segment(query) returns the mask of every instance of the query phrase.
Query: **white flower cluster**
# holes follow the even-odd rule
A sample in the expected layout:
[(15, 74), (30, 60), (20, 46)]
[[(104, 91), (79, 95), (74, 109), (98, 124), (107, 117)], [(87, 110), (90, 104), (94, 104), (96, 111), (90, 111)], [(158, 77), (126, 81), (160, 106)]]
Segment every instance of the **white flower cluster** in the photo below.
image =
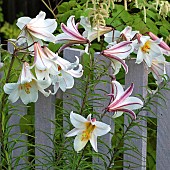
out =
[[(31, 66), (26, 62), (23, 63), (23, 67), (19, 78), (17, 83), (9, 83), (5, 84), (4, 89), (5, 93), (9, 94), (9, 98), (12, 102), (16, 102), (20, 96), (22, 103), (27, 104), (31, 102), (36, 102), (38, 98), (38, 91), (42, 92), (47, 98), (50, 94), (55, 94), (59, 88), (64, 91), (73, 87), (74, 83), (74, 77), (78, 78), (83, 75), (82, 65), (79, 64), (79, 60), (75, 55), (76, 61), (72, 63), (62, 58), (56, 53), (56, 54), (49, 49), (45, 46), (43, 46), (43, 41), (50, 42), (56, 42), (56, 37), (52, 33), (56, 30), (57, 26), (57, 22), (53, 19), (45, 19), (45, 12), (41, 12), (35, 17), (37, 18), (32, 19), (28, 17), (22, 17), (18, 19), (17, 26), (21, 29), (21, 33), (16, 41), (20, 45), (27, 42), (28, 48), (34, 57), (34, 62), (32, 66)], [(46, 93), (44, 89), (48, 88), (52, 84), (54, 88), (54, 92), (48, 91)], [(35, 77), (31, 71), (32, 69), (35, 69)]]
[(164, 55), (169, 56), (170, 56), (170, 47), (161, 39), (163, 38), (158, 38), (157, 36), (150, 32), (148, 32), (146, 36), (141, 34), (137, 31), (132, 31), (131, 27), (127, 26), (122, 32), (116, 30), (116, 31), (105, 34), (105, 41), (109, 44), (110, 44), (109, 48), (103, 51), (102, 52), (103, 55), (109, 58), (111, 58), (114, 71), (114, 75), (116, 75), (121, 67), (122, 64), (126, 72), (128, 71), (128, 68), (124, 60), (125, 59), (133, 52), (133, 53), (137, 54), (136, 63), (139, 64), (143, 61), (148, 67), (148, 68), (152, 73), (158, 84), (160, 84), (163, 80), (163, 75), (165, 75), (166, 74), (165, 69), (166, 60), (164, 56)]

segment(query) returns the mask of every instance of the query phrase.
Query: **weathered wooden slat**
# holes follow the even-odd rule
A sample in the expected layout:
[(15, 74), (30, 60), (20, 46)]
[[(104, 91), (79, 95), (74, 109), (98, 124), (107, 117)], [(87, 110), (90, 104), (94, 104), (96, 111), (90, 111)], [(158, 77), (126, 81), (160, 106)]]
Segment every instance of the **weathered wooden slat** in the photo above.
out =
[(53, 95), (51, 95), (47, 98), (42, 94), (39, 93), (39, 97), (37, 102), (35, 104), (35, 155), (36, 159), (35, 164), (37, 165), (36, 168), (40, 168), (44, 169), (46, 163), (47, 165), (48, 161), (48, 160), (52, 159), (52, 158), (54, 155), (53, 141), (54, 129), (55, 127), (53, 122), (51, 122), (55, 120), (55, 98), (57, 98)]
[[(80, 114), (76, 112), (78, 111), (74, 105), (77, 103), (78, 105), (82, 105), (82, 95), (78, 89), (80, 86), (81, 88), (81, 84), (80, 80), (75, 78), (74, 81), (74, 87), (71, 89), (65, 90), (67, 91), (63, 93), (63, 111), (64, 109), (63, 116), (63, 124), (64, 134), (66, 134), (69, 130), (70, 132), (70, 112), (73, 111), (78, 114)], [(63, 58), (71, 62), (74, 62), (75, 60), (75, 56), (79, 57), (81, 61), (81, 56), (83, 55), (84, 51), (85, 50), (80, 50), (71, 48), (67, 48), (64, 50), (63, 57)], [(73, 145), (73, 140), (75, 139), (69, 139), (69, 142), (66, 142), (65, 145), (66, 149), (71, 151), (73, 149), (71, 149)], [(81, 97), (78, 97), (79, 96)]]
[[(18, 100), (17, 102), (13, 104), (14, 110), (13, 108), (10, 112), (11, 116), (9, 120), (8, 124), (11, 129), (9, 135), (8, 141), (10, 142), (10, 145), (13, 145), (14, 149), (12, 152), (12, 158), (14, 169), (18, 170), (24, 167), (25, 166), (24, 164), (27, 160), (27, 156), (24, 155), (27, 153), (27, 147), (26, 142), (27, 144), (27, 138), (26, 134), (21, 133), (20, 129), (20, 125), (19, 125), (21, 117), (25, 115), (27, 113), (27, 109), (26, 106), (24, 106), (21, 100)], [(13, 54), (14, 50), (14, 46), (9, 42), (8, 41), (7, 48), (8, 52), (11, 54)], [(18, 160), (19, 158), (19, 162)]]
[[(123, 169), (143, 170), (146, 170), (146, 152), (147, 142), (146, 144), (147, 130), (147, 122), (141, 119), (142, 120), (138, 120), (138, 123), (145, 127), (140, 127), (140, 128), (136, 126), (130, 129), (131, 130), (137, 134), (141, 136), (142, 137), (132, 139), (131, 141), (126, 140), (124, 144), (124, 147), (129, 147), (129, 145), (131, 145), (138, 149), (138, 153), (134, 152), (136, 151), (131, 150), (124, 152), (124, 164), (125, 168)], [(139, 64), (135, 64), (135, 60), (127, 60), (126, 62), (128, 66), (129, 70), (128, 74), (126, 75), (125, 79), (126, 89), (133, 81), (134, 85), (134, 88), (133, 95), (139, 94), (145, 97), (147, 93), (147, 91), (145, 87), (147, 86), (148, 76), (146, 65), (143, 63)], [(128, 126), (128, 118), (125, 114), (125, 126), (124, 131), (126, 131), (126, 126)], [(141, 112), (140, 114), (141, 116), (145, 116), (146, 114), (146, 112)]]
[[(111, 98), (106, 95), (111, 93), (111, 80), (109, 76), (107, 76), (112, 74), (111, 73), (110, 60), (103, 56), (99, 54), (95, 54), (94, 59), (98, 66), (99, 66), (98, 71), (100, 68), (100, 72), (103, 68), (104, 69), (102, 65), (105, 65), (105, 68), (108, 68), (108, 74), (109, 75), (104, 75), (100, 78), (101, 82), (96, 85), (94, 90), (94, 94), (98, 94), (104, 100), (97, 100), (99, 101), (93, 100), (96, 102), (93, 104), (93, 108), (95, 112), (99, 113), (99, 115), (98, 117), (102, 118), (101, 121), (111, 126), (111, 130), (113, 133), (114, 129), (114, 124), (111, 118), (112, 115), (110, 114), (111, 115), (106, 114), (103, 116), (104, 109), (109, 103), (110, 99)], [(100, 140), (103, 142), (101, 143), (98, 138), (98, 152), (103, 155), (104, 160), (99, 157), (95, 156), (93, 158), (93, 163), (99, 165), (100, 165), (101, 170), (105, 169), (106, 168), (105, 165), (107, 165), (108, 166), (110, 162), (109, 163), (109, 158), (111, 158), (111, 156), (109, 150), (110, 149), (112, 144), (111, 143), (112, 135), (113, 134), (109, 133), (105, 135), (100, 137)], [(95, 74), (96, 70), (94, 73)], [(96, 114), (95, 116), (97, 116)]]
[(12, 152), (12, 156), (13, 166), (14, 169), (19, 170), (25, 167), (27, 162), (27, 135), (23, 133), (21, 133), (20, 126), (20, 119), (27, 113), (27, 109), (25, 105), (24, 106), (21, 100), (18, 100), (17, 102), (13, 104), (14, 110), (13, 108), (10, 112), (11, 116), (9, 120), (8, 124), (11, 129), (10, 131), (8, 140), (11, 146), (12, 147), (14, 148)]
[[(67, 91), (63, 93), (63, 108), (66, 112), (67, 111), (69, 112), (65, 114), (63, 120), (63, 125), (64, 129), (68, 129), (69, 125), (68, 120), (70, 123), (69, 114), (71, 111), (75, 111), (74, 102), (75, 101), (77, 101), (79, 104), (80, 106), (82, 103), (82, 98), (81, 98), (77, 96), (81, 96), (80, 90), (79, 92), (77, 88), (81, 86), (81, 85), (80, 81), (75, 78), (74, 81), (75, 79), (74, 87), (72, 89), (68, 89)], [(81, 61), (81, 57), (84, 53), (84, 50), (80, 50), (71, 48), (66, 48), (64, 51), (64, 53), (63, 58), (71, 62), (74, 62), (75, 60), (75, 56), (79, 57)], [(69, 102), (72, 101), (72, 103)]]
[[(159, 106), (157, 108), (157, 141), (156, 158), (156, 169), (159, 170), (166, 170), (170, 169), (169, 167), (170, 163), (170, 134), (169, 136), (170, 130), (170, 91), (168, 90), (162, 90), (161, 92), (163, 95), (166, 101), (166, 103), (160, 98), (158, 98), (158, 101), (162, 106), (163, 107)], [(169, 62), (166, 66), (167, 75), (170, 77), (170, 65)], [(170, 88), (170, 84), (169, 82), (167, 87)]]

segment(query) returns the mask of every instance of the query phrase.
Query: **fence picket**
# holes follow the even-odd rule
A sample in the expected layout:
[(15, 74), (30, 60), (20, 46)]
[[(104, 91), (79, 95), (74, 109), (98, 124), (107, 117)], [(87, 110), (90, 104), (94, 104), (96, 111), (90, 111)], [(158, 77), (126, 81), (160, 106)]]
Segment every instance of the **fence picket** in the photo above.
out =
[[(111, 126), (111, 130), (114, 134), (114, 124), (111, 118), (111, 112), (110, 115), (106, 114), (104, 116), (100, 113), (103, 113), (104, 112), (104, 108), (109, 104), (110, 98), (111, 97), (107, 97), (107, 94), (110, 94), (111, 90), (111, 86), (110, 82), (111, 80), (109, 76), (107, 75), (104, 76), (100, 78), (101, 82), (96, 85), (94, 91), (94, 93), (100, 95), (100, 96), (105, 98), (106, 99), (96, 101), (98, 102), (97, 107), (96, 104), (93, 104), (93, 108), (98, 114), (99, 112), (100, 117), (103, 116), (102, 118), (102, 122), (103, 122)], [(109, 163), (109, 160), (111, 157), (109, 150), (111, 147), (111, 143), (112, 135), (113, 134), (109, 133), (105, 135), (100, 137), (101, 138), (97, 139), (103, 142), (98, 142), (98, 152), (103, 155), (103, 158), (104, 158), (108, 167)], [(103, 56), (99, 54), (95, 54), (94, 59), (99, 64), (105, 64), (106, 66), (104, 67), (109, 68), (108, 71), (108, 72), (110, 76), (112, 71), (110, 65), (110, 60)], [(96, 156), (94, 156), (93, 159), (93, 163), (100, 165), (101, 170), (104, 170), (105, 168), (104, 160), (101, 158)], [(107, 145), (107, 146), (105, 145), (106, 143)], [(96, 114), (95, 116), (97, 116)], [(102, 71), (102, 68), (101, 69)]]
[[(12, 151), (13, 159), (13, 166), (14, 166), (16, 170), (19, 170), (24, 167), (24, 164), (27, 160), (27, 156), (25, 155), (27, 152), (27, 147), (26, 142), (27, 144), (27, 138), (26, 134), (22, 133), (21, 133), (19, 124), (20, 122), (21, 117), (25, 115), (27, 113), (27, 109), (19, 99), (17, 102), (13, 104), (14, 108), (15, 109), (10, 110), (10, 114), (12, 114), (9, 120), (8, 124), (11, 129), (9, 134), (9, 138), (8, 140), (10, 143), (10, 145), (14, 145), (14, 150)], [(8, 51), (11, 55), (14, 51), (14, 45), (9, 42), (8, 41), (7, 48)], [(17, 157), (21, 157), (19, 161), (17, 161)], [(17, 163), (19, 165), (14, 165)]]
[(50, 95), (47, 99), (43, 94), (39, 94), (39, 96), (38, 100), (35, 104), (35, 153), (36, 159), (35, 164), (37, 165), (36, 168), (45, 168), (41, 165), (43, 164), (45, 166), (49, 159), (53, 159), (54, 154), (53, 141), (53, 136), (55, 127), (53, 122), (51, 122), (55, 120), (55, 98), (57, 98), (53, 95)]
[[(170, 157), (170, 134), (169, 136), (170, 128), (170, 91), (168, 90), (162, 90), (161, 92), (164, 97), (166, 101), (166, 102), (164, 101), (160, 98), (158, 98), (158, 103), (162, 105), (162, 107), (158, 105), (157, 106), (157, 139), (156, 158), (156, 169), (159, 170), (167, 170), (169, 169)], [(166, 67), (167, 75), (170, 76), (170, 64), (167, 64)], [(168, 88), (170, 88), (170, 83), (168, 83)]]
[[(134, 152), (136, 151), (131, 150), (124, 152), (124, 164), (125, 168), (123, 169), (143, 170), (146, 170), (146, 148), (147, 142), (146, 144), (147, 130), (147, 122), (141, 119), (139, 123), (145, 127), (139, 127), (141, 128), (134, 126), (136, 127), (131, 128), (132, 131), (141, 136), (141, 137), (137, 139), (138, 138), (131, 139), (131, 141), (127, 141), (127, 139), (124, 144), (124, 147), (128, 147), (133, 144), (133, 148), (134, 147), (138, 149), (138, 153)], [(135, 64), (135, 60), (127, 60), (126, 62), (128, 66), (129, 70), (127, 75), (125, 77), (125, 83), (126, 89), (133, 81), (134, 85), (133, 95), (139, 94), (143, 96), (144, 98), (147, 94), (147, 90), (144, 88), (147, 86), (148, 76), (146, 65), (143, 63), (139, 64)], [(125, 127), (125, 131), (128, 124), (128, 118), (125, 114), (125, 118), (124, 121), (126, 126)], [(140, 114), (140, 115), (145, 116), (146, 114), (146, 112), (142, 111)]]
[[(18, 170), (24, 167), (25, 162), (27, 161), (27, 157), (26, 155), (27, 151), (27, 147), (26, 142), (27, 142), (27, 138), (26, 134), (22, 133), (21, 133), (19, 124), (20, 122), (21, 117), (25, 115), (27, 113), (27, 109), (19, 99), (16, 103), (12, 104), (14, 107), (14, 109), (11, 109), (9, 113), (10, 114), (12, 114), (9, 120), (8, 124), (10, 129), (9, 136), (8, 140), (11, 146), (15, 148), (12, 151), (12, 157), (13, 166), (14, 166), (16, 170)], [(8, 52), (11, 54), (14, 52), (14, 47), (12, 43), (8, 42), (7, 47)], [(20, 159), (18, 162), (18, 157), (20, 157)], [(1, 72), (1, 76), (3, 76), (2, 74)]]
[[(10, 143), (10, 145), (14, 145), (14, 148), (12, 152), (13, 160), (13, 167), (17, 170), (19, 170), (25, 167), (26, 166), (27, 158), (27, 135), (23, 133), (21, 133), (20, 128), (20, 120), (22, 117), (22, 116), (26, 115), (27, 111), (26, 105), (25, 107), (21, 101), (22, 100), (18, 100), (17, 102), (13, 104), (14, 108), (15, 109), (12, 109), (10, 114), (12, 114), (9, 120), (9, 126), (11, 129), (9, 134), (9, 138), (8, 140)], [(16, 159), (20, 158), (20, 160), (19, 161)]]
[[(82, 103), (82, 97), (79, 97), (82, 95), (78, 89), (81, 85), (81, 83), (78, 79), (74, 79), (74, 87), (72, 89), (68, 89), (67, 91), (63, 93), (63, 107), (64, 111), (63, 116), (63, 127), (66, 134), (70, 129), (69, 130), (70, 126), (69, 124), (70, 120), (70, 112), (72, 111), (76, 112), (77, 111), (73, 104), (68, 103), (71, 101), (74, 102), (76, 101), (80, 106)], [(63, 58), (71, 62), (74, 62), (75, 60), (75, 56), (77, 56), (80, 60), (81, 62), (81, 57), (84, 53), (84, 50), (73, 49), (71, 48), (66, 48), (64, 51)], [(71, 138), (69, 143), (68, 141), (65, 145), (66, 146), (68, 146), (70, 142), (73, 143), (73, 141)], [(70, 146), (68, 149), (71, 150)], [(68, 112), (65, 112), (66, 111)]]

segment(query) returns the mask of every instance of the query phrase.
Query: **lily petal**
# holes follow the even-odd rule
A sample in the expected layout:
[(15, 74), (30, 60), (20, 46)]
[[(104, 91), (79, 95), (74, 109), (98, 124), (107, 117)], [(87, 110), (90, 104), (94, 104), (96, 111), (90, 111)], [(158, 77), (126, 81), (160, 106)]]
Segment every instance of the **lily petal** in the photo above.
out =
[(107, 134), (111, 129), (112, 128), (108, 125), (102, 122), (96, 121), (95, 122), (95, 126), (96, 126), (93, 132), (96, 136), (101, 136)]
[(90, 142), (93, 148), (96, 152), (98, 152), (97, 145), (97, 137), (93, 132), (91, 135)]
[(38, 90), (36, 85), (33, 81), (32, 83), (30, 83), (31, 88), (29, 90), (31, 91), (28, 93), (27, 94), (25, 90), (21, 90), (20, 92), (20, 96), (23, 103), (26, 104), (30, 103), (31, 102), (36, 102), (38, 99)]
[[(115, 118), (121, 116), (123, 112), (130, 114), (131, 117), (135, 120), (136, 120), (136, 115), (132, 110), (126, 109), (120, 109), (119, 111), (119, 109), (115, 112), (119, 113), (115, 116), (117, 117), (113, 117)], [(118, 114), (119, 114), (119, 115), (118, 116)]]
[(87, 121), (84, 117), (80, 115), (75, 113), (72, 111), (70, 114), (70, 120), (74, 127), (77, 128), (81, 129), (85, 129), (85, 122)]
[(81, 140), (82, 138), (82, 134), (80, 133), (81, 134), (77, 135), (74, 141), (74, 150), (77, 152), (81, 151), (85, 146), (87, 144), (88, 140)]
[(25, 26), (27, 24), (31, 21), (31, 18), (29, 17), (22, 17), (18, 19), (16, 25), (22, 30)]
[(116, 118), (122, 116), (123, 115), (123, 111), (121, 111), (117, 110), (119, 111), (114, 111), (114, 116), (113, 114), (112, 118)]
[(108, 107), (109, 108), (113, 108), (117, 106), (118, 104), (119, 106), (119, 103), (123, 102), (125, 99), (131, 95), (134, 87), (134, 86), (133, 82), (130, 87), (126, 89), (126, 90), (120, 98), (116, 98)]
[(73, 129), (66, 134), (65, 137), (71, 137), (77, 135), (79, 132), (80, 134), (80, 129), (75, 128)]

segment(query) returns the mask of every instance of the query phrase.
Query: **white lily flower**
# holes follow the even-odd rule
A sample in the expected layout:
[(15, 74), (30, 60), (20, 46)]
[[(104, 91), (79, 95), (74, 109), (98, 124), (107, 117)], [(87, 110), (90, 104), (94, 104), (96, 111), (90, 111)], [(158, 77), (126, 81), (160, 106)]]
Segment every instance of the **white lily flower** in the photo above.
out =
[(114, 45), (108, 49), (102, 51), (101, 54), (111, 59), (112, 63), (112, 66), (115, 71), (114, 75), (118, 73), (119, 70), (121, 65), (123, 66), (127, 74), (128, 70), (128, 67), (125, 62), (124, 59), (128, 57), (129, 55), (133, 50), (132, 42), (128, 41), (124, 41), (119, 43), (115, 45)]
[(74, 77), (76, 78), (80, 78), (83, 74), (82, 66), (83, 65), (79, 64), (79, 60), (77, 56), (74, 57), (76, 57), (76, 61), (73, 63), (70, 62), (58, 56), (57, 56), (55, 60), (55, 62), (57, 65), (59, 74), (55, 76), (51, 76), (52, 81), (52, 85), (54, 85), (54, 94), (58, 91), (59, 87), (64, 93), (66, 90), (67, 89), (71, 89), (73, 87), (74, 83)]
[(123, 39), (124, 40), (128, 41), (132, 41), (132, 40), (135, 36), (135, 35), (139, 33), (139, 31), (132, 31), (132, 27), (128, 26), (126, 27), (125, 28), (121, 33), (120, 33)]
[(83, 33), (83, 37), (85, 37), (91, 42), (95, 39), (101, 36), (102, 35), (103, 35), (111, 31), (112, 30), (114, 29), (112, 27), (100, 26), (96, 27), (98, 26), (92, 27), (92, 25), (90, 23), (89, 19), (87, 17), (81, 16), (80, 24), (84, 27), (85, 31)]
[(126, 27), (125, 27), (123, 31), (120, 32), (120, 31), (115, 30), (106, 34), (105, 33), (105, 38), (104, 40), (109, 44), (111, 44), (115, 41), (120, 42), (120, 40), (127, 41), (132, 41), (132, 40), (137, 33), (139, 33), (139, 31), (132, 31), (132, 27), (128, 26)]
[(70, 46), (74, 44), (85, 44), (89, 43), (88, 39), (85, 38), (79, 33), (78, 28), (78, 24), (80, 23), (76, 24), (75, 23), (74, 16), (70, 16), (67, 22), (67, 26), (63, 23), (61, 24), (61, 28), (64, 33), (62, 33), (56, 36), (56, 41), (54, 42), (59, 43), (65, 43), (65, 45), (64, 45), (59, 49), (58, 53), (59, 53), (65, 48)]
[(32, 67), (35, 66), (35, 71), (36, 75), (39, 80), (43, 80), (45, 78), (49, 79), (49, 74), (55, 75), (59, 74), (58, 69), (57, 67), (56, 69), (56, 65), (54, 61), (55, 56), (56, 55), (52, 56), (48, 53), (47, 54), (47, 50), (49, 51), (51, 51), (46, 48), (48, 47), (44, 47), (42, 48), (39, 43), (34, 43), (34, 63)]
[(138, 43), (139, 41), (138, 47), (134, 47), (137, 48), (137, 56), (136, 63), (139, 64), (144, 60), (148, 66), (149, 67), (151, 67), (152, 61), (153, 59), (158, 57), (160, 58), (164, 58), (163, 54), (158, 44), (160, 42), (151, 40), (149, 36), (140, 36), (139, 34), (138, 39)]
[(74, 141), (74, 147), (75, 151), (79, 152), (80, 151), (84, 148), (89, 140), (93, 148), (96, 152), (98, 151), (97, 148), (97, 138), (98, 136), (102, 136), (106, 134), (111, 130), (110, 126), (102, 122), (96, 121), (96, 119), (95, 118), (91, 118), (91, 114), (88, 115), (87, 119), (80, 115), (75, 113), (72, 111), (70, 114), (70, 120), (73, 125), (75, 128), (69, 132), (65, 135), (67, 137), (76, 136), (75, 140)]
[(48, 97), (50, 93), (49, 92), (45, 92), (44, 89), (48, 88), (50, 86), (51, 82), (50, 80), (43, 81), (37, 80), (36, 79), (33, 75), (30, 70), (30, 68), (29, 64), (25, 62), (23, 65), (22, 71), (17, 83), (8, 83), (4, 85), (4, 89), (5, 93), (9, 94), (9, 99), (12, 103), (16, 102), (19, 98), (20, 97), (23, 103), (26, 104), (30, 103), (31, 102), (36, 102), (38, 99), (38, 91), (39, 91), (44, 94), (44, 96)]
[(107, 108), (105, 109), (110, 112), (114, 112), (113, 118), (116, 118), (122, 115), (124, 111), (125, 112), (128, 113), (133, 117), (131, 118), (136, 119), (136, 114), (131, 110), (135, 110), (141, 108), (143, 105), (143, 103), (139, 98), (135, 97), (129, 97), (132, 93), (134, 86), (133, 82), (130, 87), (125, 91), (124, 90), (121, 84), (115, 80), (113, 81), (112, 82), (112, 94), (108, 94), (111, 96), (111, 102)]
[(168, 56), (170, 56), (170, 48), (163, 40), (163, 38), (159, 38), (154, 34), (152, 32), (148, 32), (148, 34), (151, 38), (151, 39), (155, 41), (159, 41), (159, 44), (158, 45), (160, 46), (162, 53)]
[(108, 44), (113, 45), (114, 42), (119, 40), (121, 33), (120, 35), (120, 31), (116, 30), (114, 30), (109, 32), (105, 34), (104, 35), (104, 39)]
[[(50, 42), (55, 42), (55, 37), (52, 33), (54, 32), (57, 27), (57, 23), (55, 19), (45, 19), (46, 13), (41, 11), (40, 12), (36, 17), (32, 19), (28, 17), (23, 17), (19, 18), (16, 25), (22, 30), (21, 33), (18, 38), (18, 41), (17, 41), (19, 45), (24, 44), (22, 43), (27, 42), (28, 46), (39, 40), (39, 41), (42, 46), (42, 40)], [(28, 48), (31, 50), (32, 50), (32, 48)]]
[(148, 71), (151, 72), (152, 72), (153, 77), (156, 79), (156, 83), (159, 85), (164, 79), (166, 74), (166, 71), (165, 66), (166, 62), (165, 60), (163, 61), (158, 58), (156, 58), (152, 60), (152, 64), (151, 67), (148, 67)]

